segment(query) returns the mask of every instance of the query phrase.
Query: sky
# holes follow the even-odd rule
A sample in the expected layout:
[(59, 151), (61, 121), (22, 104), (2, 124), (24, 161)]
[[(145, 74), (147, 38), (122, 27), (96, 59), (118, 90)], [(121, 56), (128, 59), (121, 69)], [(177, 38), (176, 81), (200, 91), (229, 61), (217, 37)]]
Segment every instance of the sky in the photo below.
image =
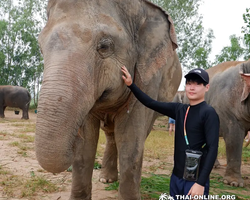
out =
[(213, 60), (217, 54), (219, 54), (222, 48), (230, 45), (230, 41), (229, 36), (235, 34), (238, 36), (244, 36), (241, 32), (241, 27), (246, 25), (243, 19), (243, 14), (246, 13), (246, 8), (250, 8), (250, 0), (204, 0), (204, 3), (200, 7), (200, 14), (203, 15), (203, 27), (206, 29), (212, 29), (216, 38), (213, 40), (212, 47), (212, 52), (211, 59)]
[[(241, 32), (241, 27), (246, 25), (243, 19), (243, 14), (246, 13), (246, 8), (250, 8), (250, 0), (203, 0), (203, 3), (200, 7), (199, 12), (203, 17), (203, 26), (205, 30), (212, 29), (214, 33), (215, 38), (213, 39), (212, 46), (212, 51), (209, 60), (214, 61), (216, 55), (220, 54), (221, 49), (226, 46), (230, 46), (230, 41), (229, 37), (234, 34), (238, 37), (243, 35)], [(185, 79), (183, 77), (179, 90), (184, 90)]]

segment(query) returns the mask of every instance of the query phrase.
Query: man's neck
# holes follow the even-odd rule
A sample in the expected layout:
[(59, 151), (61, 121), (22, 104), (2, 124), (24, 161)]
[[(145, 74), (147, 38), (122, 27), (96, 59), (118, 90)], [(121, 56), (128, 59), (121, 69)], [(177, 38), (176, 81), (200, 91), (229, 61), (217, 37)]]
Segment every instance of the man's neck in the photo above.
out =
[(205, 99), (202, 99), (198, 100), (189, 100), (191, 106), (194, 106), (199, 104), (204, 101), (205, 101)]

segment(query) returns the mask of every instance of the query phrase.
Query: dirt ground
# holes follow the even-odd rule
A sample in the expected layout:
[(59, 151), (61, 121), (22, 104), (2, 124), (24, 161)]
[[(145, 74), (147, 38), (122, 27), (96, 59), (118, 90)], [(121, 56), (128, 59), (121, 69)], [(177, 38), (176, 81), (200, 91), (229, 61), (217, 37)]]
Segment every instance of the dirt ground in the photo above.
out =
[[(7, 193), (4, 189), (2, 182), (6, 175), (0, 173), (0, 200), (14, 200), (18, 199), (31, 200), (68, 200), (70, 195), (71, 185), (71, 172), (65, 172), (57, 174), (48, 173), (40, 167), (35, 157), (34, 142), (25, 142), (26, 148), (24, 153), (22, 152), (21, 148), (12, 144), (21, 143), (22, 138), (17, 136), (23, 133), (26, 135), (34, 136), (35, 132), (30, 132), (25, 127), (27, 124), (27, 127), (34, 125), (36, 121), (36, 115), (34, 111), (29, 113), (30, 119), (28, 120), (21, 120), (21, 111), (19, 115), (15, 115), (13, 110), (7, 110), (5, 113), (5, 119), (0, 119), (0, 170), (4, 171), (8, 171), (8, 174), (11, 173), (12, 177), (18, 177), (21, 185), (26, 179), (30, 179), (31, 175), (42, 176), (56, 184), (59, 188), (59, 192), (49, 193), (38, 193), (36, 196), (24, 198), (26, 197), (20, 198), (20, 192), (18, 184), (12, 195), (8, 194), (8, 196), (13, 196), (13, 198), (7, 197)], [(107, 185), (99, 182), (98, 177), (101, 170), (93, 170), (92, 187), (92, 200), (106, 200), (117, 199), (117, 191), (114, 190), (110, 191), (106, 191), (105, 188)], [(171, 155), (163, 162), (167, 162), (168, 168), (163, 169), (160, 167), (153, 173), (164, 174), (171, 174), (172, 162), (172, 157)], [(161, 161), (151, 159), (143, 162), (143, 173), (148, 172), (152, 169), (152, 166), (158, 166)], [(250, 183), (250, 165), (242, 165), (242, 175), (249, 188)], [(225, 170), (226, 160), (220, 160), (222, 166), (218, 169), (213, 170), (214, 173), (223, 175)], [(165, 127), (160, 125), (162, 121), (157, 121), (154, 130), (158, 127), (165, 129)], [(101, 158), (99, 158), (100, 162)]]

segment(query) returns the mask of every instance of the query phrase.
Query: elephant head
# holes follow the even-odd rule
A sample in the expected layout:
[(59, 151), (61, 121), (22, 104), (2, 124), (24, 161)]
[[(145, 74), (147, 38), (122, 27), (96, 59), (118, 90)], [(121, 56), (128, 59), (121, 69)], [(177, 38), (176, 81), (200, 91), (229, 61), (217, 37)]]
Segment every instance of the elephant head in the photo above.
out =
[[(128, 68), (137, 83), (142, 87), (148, 87), (164, 67), (167, 71), (169, 80), (164, 83), (171, 95), (166, 97), (171, 101), (174, 93), (178, 88), (181, 77), (181, 68), (175, 50), (177, 46), (175, 31), (170, 16), (158, 7), (146, 1), (136, 0), (53, 0), (49, 0), (47, 8), (48, 22), (39, 36), (39, 42), (44, 59), (44, 73), (42, 87), (40, 93), (37, 118), (36, 139), (35, 139), (37, 159), (42, 167), (51, 172), (61, 172), (68, 168), (72, 163), (75, 157), (77, 135), (79, 128), (85, 125), (87, 115), (92, 114), (97, 116), (101, 113), (116, 111), (125, 104), (129, 96), (129, 91), (122, 80), (120, 68), (124, 65)], [(174, 84), (169, 82), (174, 73), (178, 74)], [(174, 63), (177, 67), (173, 68)]]

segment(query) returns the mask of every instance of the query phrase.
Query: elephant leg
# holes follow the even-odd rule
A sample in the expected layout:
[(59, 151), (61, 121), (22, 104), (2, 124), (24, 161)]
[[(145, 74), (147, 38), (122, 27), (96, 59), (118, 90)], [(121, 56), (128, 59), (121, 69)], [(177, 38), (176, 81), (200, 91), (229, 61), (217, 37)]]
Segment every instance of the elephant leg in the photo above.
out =
[(137, 104), (138, 107), (134, 106), (132, 111), (128, 114), (125, 115), (129, 116), (119, 119), (118, 115), (115, 119), (119, 122), (115, 124), (115, 137), (119, 158), (119, 170), (120, 172), (119, 183), (118, 200), (141, 200), (140, 190), (141, 174), (143, 158), (144, 144), (148, 134), (152, 128), (152, 123), (154, 115), (152, 111), (140, 106), (140, 103)]
[(91, 200), (92, 182), (92, 177), (95, 159), (96, 152), (98, 141), (100, 124), (99, 120), (98, 120), (91, 115), (89, 115), (86, 120), (84, 126), (80, 128), (78, 134), (77, 138), (76, 151), (75, 159), (73, 163), (72, 176), (72, 186), (70, 200)]
[(29, 119), (29, 113), (28, 115), (29, 108), (29, 104), (26, 104), (22, 109), (21, 107), (22, 111), (22, 119)]
[(141, 200), (140, 191), (141, 172), (143, 157), (143, 147), (144, 143), (139, 145), (137, 144), (140, 140), (139, 138), (135, 138), (129, 141), (124, 141), (124, 145), (119, 145), (119, 165), (120, 173), (119, 186), (118, 199), (121, 200), (128, 200), (126, 199), (135, 200)]
[(110, 183), (118, 180), (117, 160), (117, 149), (114, 136), (114, 132), (111, 132), (105, 131), (106, 139), (106, 145), (103, 159), (102, 164), (101, 172), (99, 178), (100, 182), (106, 183)]
[(220, 166), (220, 162), (219, 162), (217, 157), (214, 164), (214, 168), (219, 168)]
[(226, 145), (227, 165), (227, 166), (224, 178), (224, 183), (226, 184), (230, 184), (231, 186), (242, 187), (244, 186), (244, 182), (241, 176), (241, 165), (242, 149), (244, 137), (244, 133), (245, 133), (240, 127), (240, 126), (234, 123), (235, 124), (230, 126), (232, 127), (229, 127), (229, 131), (227, 135), (224, 136), (224, 138)]
[(1, 106), (0, 109), (0, 118), (4, 118), (5, 117), (4, 113), (6, 106)]

